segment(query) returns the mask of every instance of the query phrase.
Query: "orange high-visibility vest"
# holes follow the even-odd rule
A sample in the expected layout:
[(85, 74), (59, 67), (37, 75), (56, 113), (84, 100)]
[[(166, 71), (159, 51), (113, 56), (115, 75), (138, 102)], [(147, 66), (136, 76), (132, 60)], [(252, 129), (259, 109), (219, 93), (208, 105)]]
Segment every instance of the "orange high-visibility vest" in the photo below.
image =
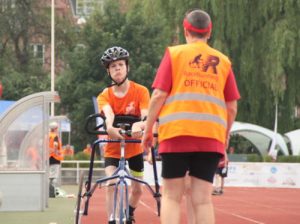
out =
[[(63, 160), (62, 146), (58, 136), (55, 132), (50, 132), (49, 135), (49, 147), (50, 153), (49, 157), (51, 157), (55, 158), (55, 159), (60, 161)], [(57, 148), (54, 146), (55, 138), (58, 138), (58, 146)]]
[(186, 136), (205, 137), (215, 139), (225, 144), (226, 137), (227, 119), (227, 112), (224, 97), (224, 90), (228, 74), (231, 68), (231, 64), (228, 58), (218, 51), (210, 47), (206, 43), (200, 42), (182, 45), (168, 48), (170, 55), (172, 67), (172, 89), (159, 115), (159, 142), (178, 136)]

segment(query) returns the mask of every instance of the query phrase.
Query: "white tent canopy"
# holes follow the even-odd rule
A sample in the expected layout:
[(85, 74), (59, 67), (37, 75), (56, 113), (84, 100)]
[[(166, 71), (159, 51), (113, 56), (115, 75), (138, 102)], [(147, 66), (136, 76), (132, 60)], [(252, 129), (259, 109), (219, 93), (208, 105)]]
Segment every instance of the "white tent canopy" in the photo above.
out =
[(256, 125), (248, 123), (238, 122), (234, 122), (234, 123), (231, 129), (231, 134), (237, 134), (241, 136), (242, 136), (248, 140), (258, 149), (262, 156), (263, 155), (267, 155), (272, 141), (275, 140), (276, 144), (279, 149), (284, 155), (288, 155), (289, 154), (287, 146), (282, 135), (275, 132), (269, 129)]
[(292, 155), (300, 155), (300, 129), (296, 129), (298, 130), (291, 131), (284, 134), (284, 135), (288, 140), (291, 146)]

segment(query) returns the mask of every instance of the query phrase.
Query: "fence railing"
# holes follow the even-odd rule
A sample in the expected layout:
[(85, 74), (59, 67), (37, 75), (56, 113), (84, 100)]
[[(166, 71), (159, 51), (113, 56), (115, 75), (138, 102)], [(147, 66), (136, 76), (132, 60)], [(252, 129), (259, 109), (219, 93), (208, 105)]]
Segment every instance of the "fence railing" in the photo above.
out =
[[(63, 160), (61, 164), (61, 183), (64, 184), (78, 184), (79, 182), (80, 173), (83, 172), (85, 173), (85, 177), (89, 176), (88, 175), (90, 161), (88, 160)], [(100, 161), (96, 160), (98, 161), (94, 161), (93, 175), (93, 179), (98, 178), (104, 176), (104, 161)]]

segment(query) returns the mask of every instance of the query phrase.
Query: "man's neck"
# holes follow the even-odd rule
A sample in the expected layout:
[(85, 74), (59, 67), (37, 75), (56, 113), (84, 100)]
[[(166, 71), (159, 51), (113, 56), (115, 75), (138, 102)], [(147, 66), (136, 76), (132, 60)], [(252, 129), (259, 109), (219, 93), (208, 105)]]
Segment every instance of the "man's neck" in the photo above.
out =
[(189, 43), (193, 43), (200, 42), (207, 43), (207, 38), (200, 38), (190, 37), (186, 39), (186, 41), (189, 45)]

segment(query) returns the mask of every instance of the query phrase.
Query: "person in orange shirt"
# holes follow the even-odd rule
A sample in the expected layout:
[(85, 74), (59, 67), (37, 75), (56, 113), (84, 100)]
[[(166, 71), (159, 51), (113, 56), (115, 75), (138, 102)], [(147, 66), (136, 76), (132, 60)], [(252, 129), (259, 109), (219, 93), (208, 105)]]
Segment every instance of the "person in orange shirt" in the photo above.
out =
[(219, 160), (223, 156), (229, 140), (229, 132), (237, 113), (237, 101), (240, 97), (230, 62), (227, 56), (209, 46), (207, 42), (211, 35), (212, 29), (212, 23), (209, 14), (199, 8), (186, 12), (183, 21), (183, 27), (186, 44), (168, 47), (157, 71), (153, 86), (154, 90), (151, 96), (148, 115), (142, 140), (142, 144), (145, 150), (151, 146), (153, 137), (152, 127), (159, 116), (158, 138), (159, 142), (159, 151), (162, 161), (163, 190), (162, 195), (161, 224), (179, 224), (181, 220), (181, 202), (186, 190), (186, 175), (190, 176), (190, 193), (191, 209), (196, 223), (214, 224), (215, 220), (211, 195), (213, 179)]
[(49, 141), (49, 176), (50, 182), (49, 193), (50, 197), (55, 197), (55, 191), (57, 187), (58, 181), (60, 174), (60, 170), (61, 160), (63, 160), (63, 156), (62, 145), (61, 140), (58, 133), (58, 123), (56, 122), (51, 122), (49, 126), (50, 126)]
[(87, 148), (84, 148), (83, 152), (86, 154), (91, 155), (92, 149), (91, 144), (87, 144), (86, 147)]
[(71, 146), (70, 144), (67, 144), (64, 149), (63, 152), (64, 156), (66, 156), (73, 157), (74, 155), (74, 150)]
[(41, 168), (41, 163), (42, 159), (41, 158), (39, 152), (36, 147), (32, 146), (31, 146), (27, 149), (26, 153), (26, 157), (28, 158), (26, 158), (29, 163), (31, 169), (36, 170), (40, 170)]
[[(112, 84), (101, 92), (97, 98), (100, 112), (104, 114), (106, 118), (105, 123), (109, 138), (114, 139), (123, 139), (123, 136), (119, 132), (120, 128), (114, 126), (115, 115), (128, 115), (137, 117), (144, 121), (148, 114), (148, 106), (150, 95), (147, 88), (128, 79), (129, 66), (128, 62), (129, 58), (129, 54), (127, 50), (121, 47), (115, 46), (114, 47), (108, 48), (101, 57), (101, 61), (106, 69), (108, 74), (112, 81)], [(143, 178), (143, 171), (144, 167), (143, 156), (143, 150), (140, 144), (127, 143), (125, 149), (125, 157), (128, 161), (129, 168), (133, 176), (139, 178)], [(120, 144), (116, 143), (106, 143), (104, 150), (105, 170), (106, 176), (111, 176), (118, 167), (120, 156)], [(140, 183), (132, 182), (131, 185), (131, 191), (129, 197), (129, 211), (130, 219), (126, 222), (130, 224), (135, 221), (134, 218), (134, 211), (137, 206), (142, 193), (142, 187)], [(107, 187), (106, 200), (108, 220), (108, 224), (114, 224), (115, 220), (111, 220), (111, 216), (113, 208), (113, 187)], [(135, 137), (141, 129), (144, 122), (140, 121), (135, 123), (132, 125), (133, 137)], [(112, 185), (111, 181), (108, 186)]]

